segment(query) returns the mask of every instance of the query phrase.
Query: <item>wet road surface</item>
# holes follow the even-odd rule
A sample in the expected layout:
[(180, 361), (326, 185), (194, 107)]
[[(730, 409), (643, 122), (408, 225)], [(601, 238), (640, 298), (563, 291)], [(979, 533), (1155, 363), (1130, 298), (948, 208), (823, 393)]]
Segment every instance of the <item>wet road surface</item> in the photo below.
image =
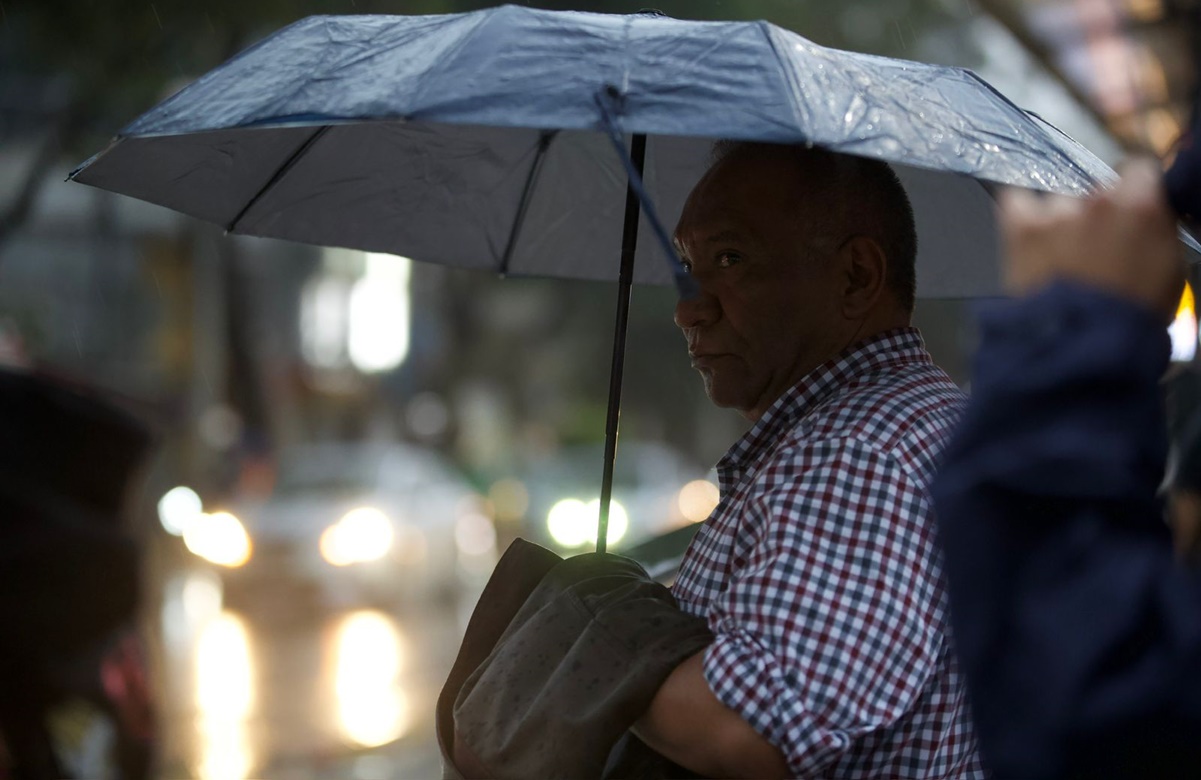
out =
[(462, 630), (479, 590), (468, 590), (451, 603), (416, 603), (382, 609), (357, 605), (316, 611), (300, 607), (286, 590), (232, 610), (223, 593), (220, 577), (209, 570), (175, 572), (164, 579), (152, 646), (163, 732), (160, 753), (163, 776), (231, 780), (250, 777), (379, 779), (440, 777), (440, 761), (434, 735), (433, 714), (435, 700), (457, 651)]

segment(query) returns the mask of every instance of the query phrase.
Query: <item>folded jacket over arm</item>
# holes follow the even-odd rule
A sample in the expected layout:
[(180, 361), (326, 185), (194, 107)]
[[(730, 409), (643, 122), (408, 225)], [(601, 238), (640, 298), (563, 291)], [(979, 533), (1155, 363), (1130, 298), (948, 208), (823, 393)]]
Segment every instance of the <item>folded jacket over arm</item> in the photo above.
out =
[[(680, 769), (653, 755), (627, 734), (672, 669), (713, 641), (704, 621), (681, 612), (669, 590), (650, 579), (637, 562), (612, 554), (590, 553), (563, 560), (540, 547), (518, 540), (504, 555), (472, 615), (456, 665), (439, 700), (439, 734), (448, 776), (543, 778), (680, 774)], [(640, 755), (611, 755), (620, 743), (620, 750), (635, 751)]]

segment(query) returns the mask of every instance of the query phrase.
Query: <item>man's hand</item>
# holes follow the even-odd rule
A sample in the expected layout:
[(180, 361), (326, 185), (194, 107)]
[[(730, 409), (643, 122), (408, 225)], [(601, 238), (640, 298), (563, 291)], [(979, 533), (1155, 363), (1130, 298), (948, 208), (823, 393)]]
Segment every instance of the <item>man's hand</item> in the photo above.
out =
[(1168, 206), (1158, 165), (1152, 160), (1136, 160), (1124, 167), (1122, 179), (1115, 188), (1097, 193), (1086, 200), (1052, 195), (1038, 196), (1026, 190), (1011, 189), (1001, 193), (1000, 223), (1006, 258), (1004, 273), (1006, 289), (1013, 295), (1027, 295), (1058, 279), (1085, 283), (1142, 304), (1171, 321), (1175, 314), (1185, 277), (1183, 251), (1177, 237), (1176, 220)]
[(787, 764), (782, 753), (758, 733), (735, 712), (724, 706), (711, 691), (703, 675), (703, 651), (686, 660), (672, 672), (657, 693), (648, 710), (633, 728), (634, 733), (649, 746), (676, 763), (708, 777), (735, 778), (782, 778), (788, 776)]

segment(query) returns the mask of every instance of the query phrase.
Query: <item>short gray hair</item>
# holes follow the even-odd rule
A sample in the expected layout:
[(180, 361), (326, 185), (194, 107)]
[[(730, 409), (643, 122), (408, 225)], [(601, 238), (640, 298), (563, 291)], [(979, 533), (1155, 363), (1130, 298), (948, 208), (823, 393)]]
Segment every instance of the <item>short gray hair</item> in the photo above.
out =
[(858, 230), (879, 242), (887, 258), (887, 284), (905, 311), (912, 311), (916, 296), (916, 270), (917, 238), (913, 209), (903, 186), (893, 169), (883, 161), (836, 153), (815, 146), (774, 144), (734, 140), (721, 140), (714, 144), (712, 152), (713, 165), (735, 154), (755, 153), (787, 153), (802, 162), (819, 180), (817, 186), (827, 188), (826, 197), (818, 200), (838, 209), (827, 217), (839, 223), (836, 227), (841, 230), (851, 224), (861, 226)]

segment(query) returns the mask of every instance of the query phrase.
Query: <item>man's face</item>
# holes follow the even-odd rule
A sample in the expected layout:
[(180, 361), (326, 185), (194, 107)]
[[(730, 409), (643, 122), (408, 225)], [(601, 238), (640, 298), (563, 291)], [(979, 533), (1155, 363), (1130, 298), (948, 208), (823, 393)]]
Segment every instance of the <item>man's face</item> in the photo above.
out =
[(732, 407), (754, 421), (780, 396), (814, 368), (839, 353), (853, 335), (839, 303), (846, 288), (846, 277), (835, 260), (836, 249), (846, 236), (813, 235), (812, 202), (806, 202), (802, 164), (784, 155), (736, 152), (713, 167), (689, 197), (675, 234), (677, 247), (701, 290), (695, 299), (678, 302), (674, 319), (685, 335), (693, 367), (702, 375), (709, 398), (720, 407)]

